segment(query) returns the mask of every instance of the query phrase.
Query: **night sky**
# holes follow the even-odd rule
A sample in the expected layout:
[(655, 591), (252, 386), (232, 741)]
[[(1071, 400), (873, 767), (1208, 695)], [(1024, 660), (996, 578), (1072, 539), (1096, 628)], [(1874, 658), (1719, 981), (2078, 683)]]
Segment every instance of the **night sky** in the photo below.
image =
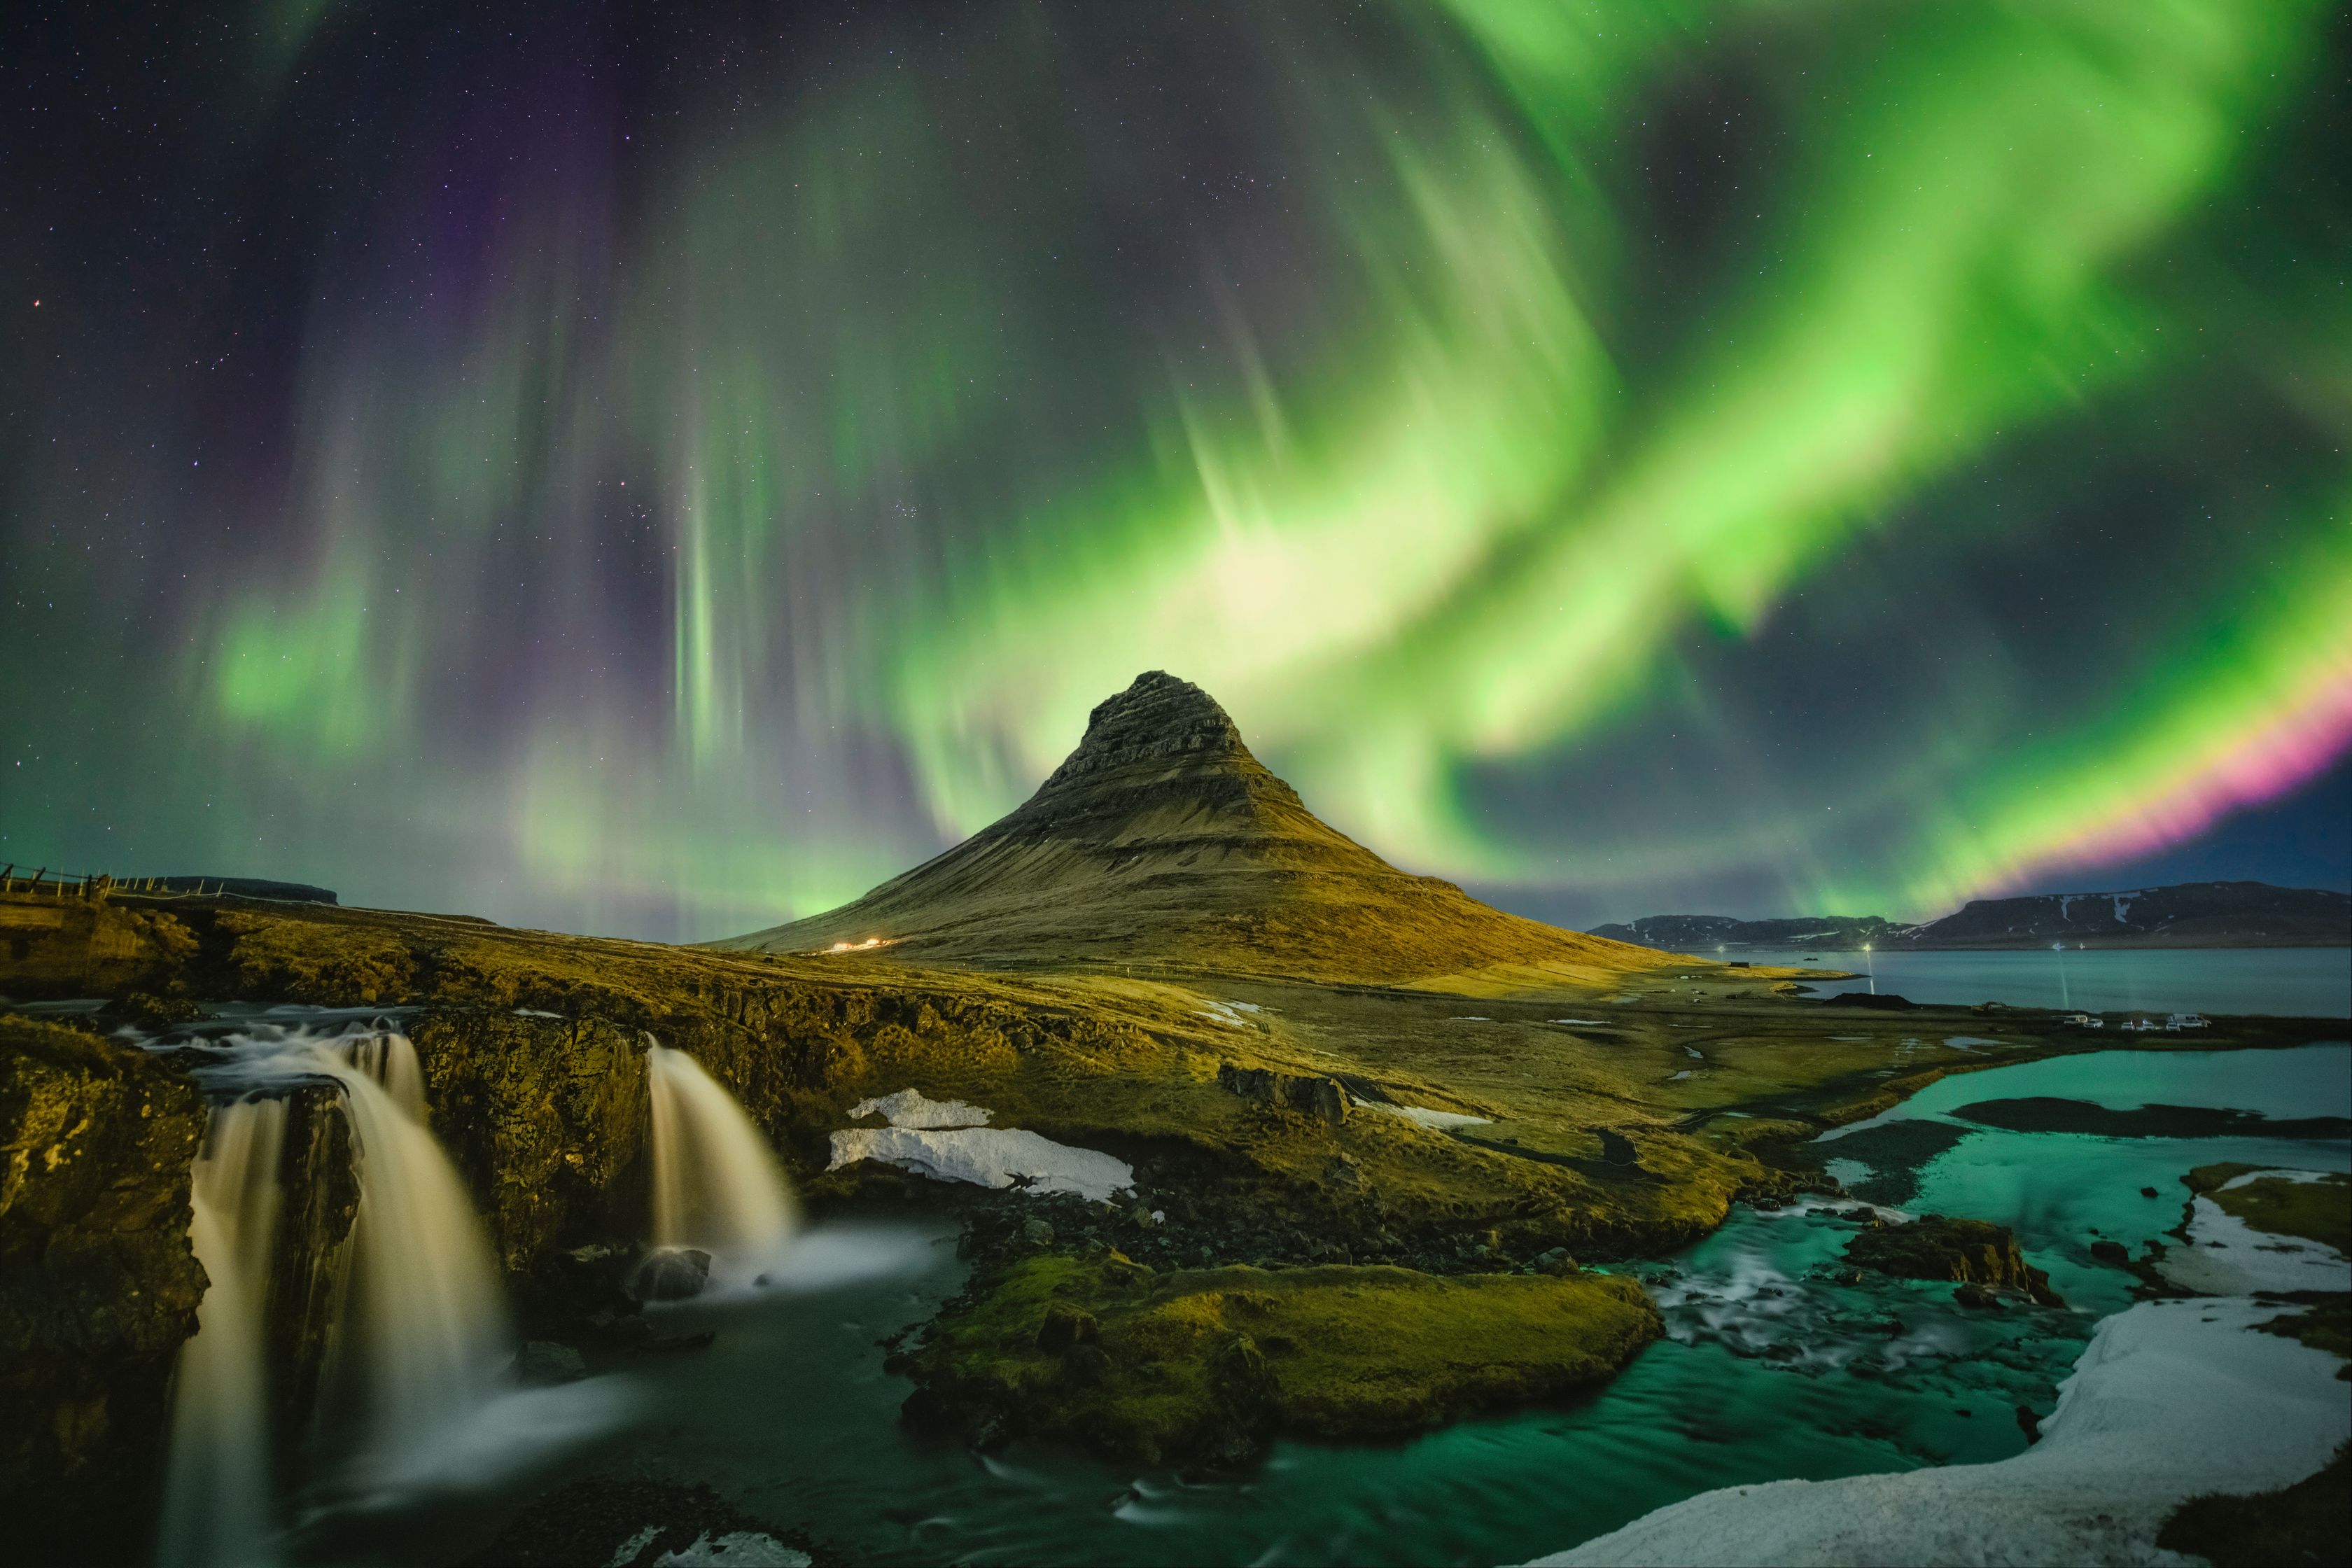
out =
[(1975, 895), (2221, 876), (2352, 885), (2352, 23), (2309, 0), (1369, 0), (1365, 4), (446, 5), (262, 0), (200, 8), (11, 5), (0, 37), (0, 859), (79, 870), (289, 877), (361, 902), (663, 938), (725, 935), (837, 904), (1016, 805), (1076, 742), (1090, 706), (1152, 667), (1203, 684), (1317, 812), (1404, 866), (1576, 925), (1673, 910), (1935, 914)]

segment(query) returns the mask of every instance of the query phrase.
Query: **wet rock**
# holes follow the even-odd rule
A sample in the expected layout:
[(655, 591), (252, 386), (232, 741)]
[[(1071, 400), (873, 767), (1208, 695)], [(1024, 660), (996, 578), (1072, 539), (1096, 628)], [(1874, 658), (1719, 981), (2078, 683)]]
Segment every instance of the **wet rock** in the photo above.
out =
[(2000, 1298), (1983, 1286), (1972, 1283), (1963, 1283), (1954, 1291), (1954, 1300), (1958, 1306), (1979, 1310), (1998, 1310), (2002, 1304)]
[(1908, 1224), (1865, 1230), (1850, 1240), (1845, 1254), (1851, 1263), (1899, 1278), (1947, 1280), (2020, 1292), (2044, 1305), (2062, 1306), (2063, 1301), (2050, 1289), (2047, 1273), (2026, 1264), (2012, 1231), (1986, 1222), (1925, 1215)]
[(2160, 1196), (2158, 1190), (2152, 1186), (2144, 1186), (2139, 1190), (2142, 1196), (2148, 1198), (2157, 1198)]
[(706, 1484), (684, 1484), (605, 1474), (570, 1483), (542, 1495), (477, 1555), (467, 1560), (467, 1568), (577, 1568), (583, 1564), (646, 1568), (667, 1562), (766, 1563), (787, 1568), (839, 1568), (849, 1560), (799, 1531), (784, 1530), (739, 1512)]
[(649, 1302), (685, 1300), (700, 1294), (708, 1283), (711, 1255), (702, 1249), (685, 1247), (665, 1247), (650, 1250), (639, 1264), (629, 1283), (629, 1294), (635, 1301)]
[(1055, 1240), (1055, 1232), (1051, 1224), (1042, 1218), (1031, 1217), (1024, 1221), (1021, 1229), (1022, 1239), (1026, 1245), (1042, 1249), (1053, 1247)]
[(2124, 1244), (2109, 1239), (2100, 1239), (2091, 1243), (2089, 1250), (2095, 1260), (2116, 1267), (2127, 1267), (2130, 1261), (2129, 1250)]
[(517, 1358), (516, 1375), (525, 1385), (541, 1386), (572, 1382), (586, 1377), (588, 1370), (584, 1358), (572, 1346), (551, 1341), (532, 1341), (525, 1343)]
[(268, 1271), (268, 1297), (265, 1318), (276, 1415), (272, 1427), (279, 1462), (294, 1473), (315, 1414), (318, 1385), (326, 1360), (333, 1306), (348, 1254), (344, 1245), (357, 1215), (358, 1185), (343, 1092), (338, 1084), (305, 1084), (287, 1093), (287, 1119), (278, 1175), (285, 1197)]

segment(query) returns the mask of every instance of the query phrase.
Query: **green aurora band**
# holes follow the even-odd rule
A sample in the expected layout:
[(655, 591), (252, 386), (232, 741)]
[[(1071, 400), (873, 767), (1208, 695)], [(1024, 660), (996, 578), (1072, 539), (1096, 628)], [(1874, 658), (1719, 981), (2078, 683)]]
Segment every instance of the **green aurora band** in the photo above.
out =
[[(388, 175), (308, 306), (281, 483), (200, 504), (276, 518), (270, 547), (216, 556), (169, 616), (147, 729), (188, 764), (180, 784), (109, 804), (137, 833), (54, 827), (81, 855), (244, 855), (251, 869), (561, 925), (706, 936), (832, 905), (1010, 808), (1068, 750), (1092, 704), (1151, 667), (1204, 684), (1318, 812), (1404, 865), (1494, 888), (1648, 890), (1745, 878), (1782, 905), (1920, 914), (2056, 872), (2147, 853), (2315, 775), (2352, 744), (2352, 309), (2340, 283), (2343, 231), (2282, 233), (2278, 184), (2341, 19), (2312, 0), (1893, 5), (1827, 0), (1394, 0), (1384, 6), (1239, 6), (1169, 19), (1014, 4), (880, 21), (667, 118), (615, 116), (626, 151), (525, 137), (488, 175), (465, 285), (431, 256), (436, 164)], [(2095, 652), (2016, 647), (1964, 586), (2096, 512), (2122, 564), (2110, 583), (2067, 580)], [(1824, 758), (1801, 755), (1743, 667), (1788, 655), (1818, 685), (1848, 636), (1887, 671)], [(257, 72), (293, 85), (333, 79), (369, 7), (279, 6)], [(18, 543), (80, 501), (56, 468), (17, 489)], [(1635, 757), (1696, 742), (1707, 761), (1638, 810)], [(1675, 160), (1706, 195), (1696, 219), (1654, 195)]]

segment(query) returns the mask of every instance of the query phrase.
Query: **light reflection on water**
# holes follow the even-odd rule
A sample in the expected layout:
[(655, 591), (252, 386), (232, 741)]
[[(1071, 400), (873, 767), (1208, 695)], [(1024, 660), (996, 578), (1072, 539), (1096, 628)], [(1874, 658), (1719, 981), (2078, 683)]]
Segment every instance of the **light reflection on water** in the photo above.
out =
[[(1520, 1561), (1591, 1538), (1654, 1509), (1720, 1485), (1992, 1460), (2022, 1449), (2017, 1405), (2044, 1412), (2098, 1317), (2128, 1304), (2132, 1278), (2090, 1258), (2091, 1228), (2138, 1248), (2179, 1221), (2183, 1171), (2216, 1160), (2352, 1169), (2352, 1145), (2248, 1139), (2131, 1140), (1977, 1130), (1926, 1163), (1913, 1206), (2016, 1226), (2032, 1263), (2048, 1270), (2069, 1307), (1975, 1313), (1954, 1306), (1950, 1286), (1874, 1279), (1859, 1285), (1823, 1279), (1860, 1222), (1836, 1204), (1770, 1214), (1741, 1210), (1714, 1236), (1671, 1259), (1631, 1268), (1656, 1292), (1669, 1331), (1601, 1393), (1569, 1405), (1469, 1421), (1409, 1442), (1344, 1447), (1283, 1442), (1263, 1466), (1238, 1475), (1191, 1479), (1024, 1444), (988, 1457), (908, 1434), (896, 1416), (908, 1385), (882, 1371), (879, 1338), (930, 1313), (964, 1277), (944, 1223), (899, 1232), (897, 1245), (929, 1254), (919, 1271), (728, 1313), (709, 1352), (664, 1365), (653, 1390), (657, 1414), (623, 1458), (635, 1468), (713, 1484), (752, 1515), (808, 1530), (860, 1561), (882, 1563), (1488, 1563)], [(2195, 1056), (2116, 1052), (2003, 1069), (2002, 1092), (2205, 1104), (2220, 1079)], [(2228, 1100), (2292, 1097), (2316, 1074), (2352, 1077), (2352, 1047), (2232, 1054)]]

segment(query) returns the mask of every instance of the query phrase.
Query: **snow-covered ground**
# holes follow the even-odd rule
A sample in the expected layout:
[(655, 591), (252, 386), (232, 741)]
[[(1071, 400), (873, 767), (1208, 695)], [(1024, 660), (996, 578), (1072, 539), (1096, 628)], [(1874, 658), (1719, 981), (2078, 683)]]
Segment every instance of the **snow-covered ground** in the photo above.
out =
[[(2170, 1248), (2157, 1268), (2169, 1282), (2182, 1289), (2220, 1295), (2256, 1291), (2352, 1291), (2352, 1261), (2320, 1242), (2257, 1231), (2201, 1194), (2193, 1200), (2187, 1246)], [(2264, 1170), (2245, 1173), (2223, 1184), (2224, 1192), (2264, 1178), (2309, 1183), (2324, 1179), (2322, 1173), (2289, 1170)]]
[(1440, 1131), (1454, 1127), (1489, 1124), (1491, 1119), (1463, 1113), (1444, 1111), (1423, 1107), (1373, 1101), (1360, 1098), (1352, 1098), (1353, 1106), (1398, 1117), (1429, 1129)]
[(2252, 1327), (2294, 1310), (2237, 1298), (2144, 1303), (2104, 1321), (2067, 1381), (2038, 1445), (2006, 1461), (1814, 1482), (1793, 1480), (1717, 1489), (1668, 1507), (1530, 1568), (1590, 1564), (1716, 1565), (2043, 1564), (2189, 1564), (2198, 1561), (2156, 1547), (2155, 1537), (2170, 1511), (2192, 1494), (2269, 1490), (2312, 1475), (2352, 1436), (2352, 1407), (2333, 1356)]
[(879, 1114), (893, 1127), (921, 1129), (951, 1129), (983, 1125), (991, 1119), (991, 1111), (959, 1101), (935, 1101), (912, 1088), (860, 1101), (849, 1113), (853, 1121)]
[(1072, 1193), (1098, 1202), (1132, 1188), (1135, 1176), (1129, 1164), (1099, 1152), (1061, 1144), (1024, 1130), (987, 1128), (991, 1111), (955, 1101), (935, 1101), (911, 1089), (862, 1102), (852, 1110), (854, 1119), (879, 1113), (891, 1124), (881, 1128), (854, 1128), (832, 1132), (830, 1170), (871, 1158), (936, 1178), (1003, 1189), (1025, 1177), (1033, 1194)]

